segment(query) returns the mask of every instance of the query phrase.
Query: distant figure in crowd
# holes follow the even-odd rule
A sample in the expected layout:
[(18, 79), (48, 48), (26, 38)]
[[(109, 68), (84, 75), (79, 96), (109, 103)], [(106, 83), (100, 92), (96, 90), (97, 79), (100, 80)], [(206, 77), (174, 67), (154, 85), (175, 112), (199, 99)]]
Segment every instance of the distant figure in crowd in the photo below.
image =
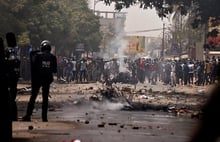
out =
[(36, 99), (39, 92), (40, 87), (42, 87), (42, 96), (43, 100), (42, 105), (42, 120), (43, 122), (47, 122), (48, 121), (47, 117), (48, 107), (48, 101), (50, 85), (53, 81), (53, 73), (56, 73), (57, 71), (57, 62), (56, 57), (52, 54), (50, 53), (51, 49), (51, 45), (49, 41), (47, 40), (45, 40), (41, 42), (41, 51), (33, 53), (32, 52), (31, 59), (31, 63), (32, 89), (32, 94), (29, 101), (26, 114), (22, 119), (24, 121), (31, 121), (31, 116), (34, 108), (35, 102)]
[[(217, 142), (217, 141), (220, 136), (220, 83), (218, 82), (219, 83), (215, 86), (210, 95), (211, 95), (209, 99), (205, 105), (204, 104), (203, 113), (202, 119), (199, 122), (199, 124), (195, 131), (194, 131), (192, 136), (189, 142)], [(218, 76), (220, 72), (220, 71), (218, 68)]]
[(87, 79), (87, 63), (86, 59), (83, 58), (81, 62), (80, 63), (80, 82), (85, 82)]
[(77, 73), (77, 62), (75, 58), (73, 58), (71, 62), (72, 62), (72, 72), (73, 76), (72, 77), (72, 81), (77, 81), (78, 80)]

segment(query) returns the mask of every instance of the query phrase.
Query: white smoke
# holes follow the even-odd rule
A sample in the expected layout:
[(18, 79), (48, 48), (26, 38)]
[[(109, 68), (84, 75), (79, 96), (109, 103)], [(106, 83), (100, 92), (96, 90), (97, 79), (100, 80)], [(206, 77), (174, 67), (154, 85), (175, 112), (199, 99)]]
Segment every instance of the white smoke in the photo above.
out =
[(128, 44), (128, 40), (126, 40), (125, 35), (126, 37), (125, 33), (123, 25), (124, 25), (123, 20), (117, 19), (116, 21), (115, 19), (114, 30), (115, 28), (114, 34), (115, 32), (115, 37), (108, 43), (109, 47), (109, 52), (113, 55), (109, 56), (117, 59), (118, 59), (119, 66), (119, 70), (120, 72), (124, 72), (127, 71), (126, 64), (125, 66), (124, 60), (126, 56), (125, 55), (125, 51), (127, 50)]
[(126, 107), (131, 105), (128, 104), (128, 102), (119, 102), (121, 101), (117, 102), (111, 102), (107, 100), (104, 100), (106, 101), (99, 103), (101, 102), (96, 103), (98, 102), (93, 102), (92, 104), (93, 108), (103, 110), (121, 110)]

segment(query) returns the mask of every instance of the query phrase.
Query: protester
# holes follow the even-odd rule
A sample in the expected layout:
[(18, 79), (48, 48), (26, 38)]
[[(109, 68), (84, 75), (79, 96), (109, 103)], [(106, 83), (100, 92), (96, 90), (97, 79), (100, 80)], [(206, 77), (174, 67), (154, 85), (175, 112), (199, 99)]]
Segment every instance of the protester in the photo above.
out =
[(50, 53), (51, 49), (51, 46), (49, 41), (45, 40), (41, 42), (41, 50), (40, 52), (32, 53), (33, 54), (31, 57), (31, 64), (32, 88), (32, 94), (29, 101), (26, 114), (22, 119), (24, 121), (31, 121), (31, 117), (34, 107), (35, 103), (40, 87), (42, 87), (42, 96), (43, 100), (42, 105), (42, 120), (43, 122), (47, 122), (48, 121), (47, 117), (48, 105), (48, 101), (50, 85), (53, 81), (53, 73), (56, 73), (57, 71), (57, 62), (56, 57), (52, 54)]

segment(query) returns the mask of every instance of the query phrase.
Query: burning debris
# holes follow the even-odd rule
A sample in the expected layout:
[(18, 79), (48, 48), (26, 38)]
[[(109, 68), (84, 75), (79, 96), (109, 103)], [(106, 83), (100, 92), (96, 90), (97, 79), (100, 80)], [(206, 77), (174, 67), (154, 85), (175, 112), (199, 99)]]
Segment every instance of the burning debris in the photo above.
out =
[(135, 78), (131, 76), (129, 72), (120, 72), (120, 73), (110, 81), (113, 83), (117, 83), (132, 84), (137, 84), (138, 82), (139, 81)]
[[(50, 103), (50, 107), (49, 111), (60, 111), (62, 106), (73, 106), (77, 108), (81, 108), (88, 107), (92, 109), (105, 110), (116, 110), (139, 111), (157, 110), (161, 111), (173, 113), (177, 115), (192, 115), (192, 117), (199, 117), (201, 113), (200, 113), (199, 109), (203, 103), (204, 103), (208, 96), (199, 95), (191, 95), (181, 91), (177, 92), (179, 90), (173, 91), (170, 93), (167, 92), (168, 89), (163, 86), (159, 88), (158, 87), (146, 84), (141, 86), (138, 83), (136, 87), (126, 82), (131, 81), (131, 77), (129, 73), (121, 72), (122, 76), (117, 76), (111, 80), (115, 83), (110, 86), (104, 85), (102, 83), (80, 84), (68, 84), (70, 85), (62, 84), (53, 84), (51, 94)], [(27, 86), (18, 89), (18, 94), (22, 94), (31, 94), (31, 87)], [(22, 101), (17, 104), (22, 104), (20, 109), (24, 109), (21, 107), (25, 107), (22, 102)], [(124, 80), (125, 77), (128, 80)], [(201, 88), (195, 88), (198, 90)], [(65, 95), (59, 95), (63, 93)], [(36, 106), (39, 107), (39, 105)]]

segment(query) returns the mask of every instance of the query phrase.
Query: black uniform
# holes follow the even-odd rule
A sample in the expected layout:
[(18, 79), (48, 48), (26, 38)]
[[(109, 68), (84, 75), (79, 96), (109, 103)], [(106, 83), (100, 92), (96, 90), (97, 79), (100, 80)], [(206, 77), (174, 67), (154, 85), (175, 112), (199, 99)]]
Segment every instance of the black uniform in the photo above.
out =
[(3, 141), (12, 142), (12, 127), (11, 110), (11, 103), (10, 99), (11, 99), (9, 94), (8, 87), (8, 83), (7, 85), (8, 80), (7, 75), (8, 70), (7, 65), (7, 60), (5, 60), (5, 58), (4, 49), (0, 49), (0, 85), (1, 86), (0, 89), (1, 93), (0, 98), (0, 132), (0, 136)]
[(57, 71), (57, 62), (56, 58), (52, 53), (51, 55), (50, 50), (48, 50), (42, 49), (40, 52), (32, 53), (31, 58), (32, 61), (31, 62), (32, 90), (32, 94), (29, 101), (27, 110), (26, 114), (23, 118), (23, 121), (30, 121), (31, 116), (34, 108), (35, 102), (36, 99), (39, 92), (39, 90), (42, 86), (42, 96), (43, 100), (42, 105), (42, 121), (47, 122), (48, 100), (50, 85), (53, 81), (53, 73), (56, 73)]
[[(0, 88), (1, 93), (0, 98), (0, 126), (1, 124), (0, 131), (0, 136), (3, 141), (12, 142), (12, 105), (14, 102), (15, 101), (12, 102), (12, 94), (15, 98), (16, 96), (16, 91), (11, 91), (17, 89), (15, 86), (17, 86), (17, 81), (14, 81), (14, 76), (15, 66), (14, 66), (16, 62), (13, 62), (17, 59), (13, 56), (10, 56), (13, 54), (11, 54), (13, 50), (17, 45), (16, 46), (16, 41), (14, 33), (10, 33), (12, 32), (6, 34), (7, 43), (9, 48), (5, 51), (4, 46), (3, 38), (0, 37), (0, 84), (1, 87)], [(12, 82), (14, 85), (12, 88)], [(16, 112), (14, 113), (17, 113), (17, 109)]]
[(7, 82), (8, 86), (9, 94), (11, 98), (12, 112), (12, 119), (13, 121), (17, 121), (17, 106), (16, 102), (17, 90), (17, 85), (20, 75), (20, 61), (18, 57), (17, 56), (16, 52), (11, 48), (7, 48), (6, 51), (7, 67), (8, 70), (6, 75), (7, 75), (8, 80)]

